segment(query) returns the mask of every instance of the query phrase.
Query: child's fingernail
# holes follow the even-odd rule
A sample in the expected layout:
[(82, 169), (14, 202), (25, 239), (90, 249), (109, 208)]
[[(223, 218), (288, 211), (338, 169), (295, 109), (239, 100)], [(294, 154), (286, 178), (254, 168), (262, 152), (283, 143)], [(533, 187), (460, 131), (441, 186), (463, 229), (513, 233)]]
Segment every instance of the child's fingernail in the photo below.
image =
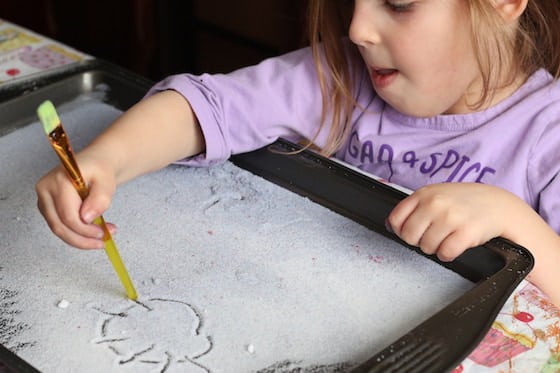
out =
[(83, 221), (88, 224), (92, 223), (95, 218), (94, 214), (92, 212), (88, 211), (86, 212), (84, 212), (82, 216)]
[(385, 219), (385, 226), (386, 230), (390, 233), (394, 233), (394, 232), (388, 220), (389, 219)]

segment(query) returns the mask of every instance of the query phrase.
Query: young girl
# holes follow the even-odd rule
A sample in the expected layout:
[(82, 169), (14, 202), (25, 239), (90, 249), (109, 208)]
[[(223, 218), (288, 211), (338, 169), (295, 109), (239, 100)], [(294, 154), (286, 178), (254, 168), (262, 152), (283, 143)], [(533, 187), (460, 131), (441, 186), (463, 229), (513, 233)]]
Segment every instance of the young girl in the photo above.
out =
[[(267, 145), (281, 136), (315, 145), (326, 155), (331, 155), (381, 177), (416, 191), (395, 207), (387, 219), (388, 227), (405, 241), (443, 260), (452, 260), (466, 250), (499, 235), (528, 248), (535, 257), (535, 266), (528, 278), (560, 306), (560, 218), (560, 86), (553, 76), (559, 76), (560, 62), (560, 2), (552, 0), (359, 0), (353, 2), (310, 0), (311, 47), (265, 61), (260, 64), (225, 75), (175, 75), (155, 85), (144, 100), (134, 106), (78, 155), (80, 166), (91, 187), (90, 196), (82, 202), (60, 166), (46, 175), (37, 183), (38, 205), (52, 231), (69, 244), (83, 249), (103, 247), (101, 230), (90, 222), (107, 209), (118, 184), (176, 161), (197, 166), (220, 163), (233, 154), (248, 151)], [(349, 30), (349, 40), (342, 35)]]

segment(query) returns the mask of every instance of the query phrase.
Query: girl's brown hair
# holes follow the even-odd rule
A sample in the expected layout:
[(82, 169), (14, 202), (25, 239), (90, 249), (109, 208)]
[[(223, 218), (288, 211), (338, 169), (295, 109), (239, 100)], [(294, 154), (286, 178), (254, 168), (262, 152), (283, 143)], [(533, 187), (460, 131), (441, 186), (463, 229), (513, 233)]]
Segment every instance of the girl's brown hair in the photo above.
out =
[[(467, 1), (471, 19), (473, 44), (483, 82), (483, 89), (479, 101), (472, 106), (480, 108), (493, 97), (493, 89), (512, 82), (521, 74), (528, 76), (540, 68), (545, 68), (556, 78), (560, 77), (560, 0), (528, 0), (527, 8), (521, 16), (516, 33), (507, 32), (507, 28), (490, 0), (460, 0)], [(356, 48), (350, 51), (345, 47), (342, 38), (347, 35), (352, 13), (352, 1), (342, 0), (309, 0), (309, 24), (308, 29), (311, 46), (319, 78), (323, 104), (321, 130), (330, 117), (330, 127), (326, 145), (321, 151), (324, 155), (331, 155), (343, 144), (350, 130), (350, 116), (356, 105), (352, 90), (355, 83), (353, 73), (357, 70), (351, 65), (360, 59), (352, 57), (357, 54)], [(508, 71), (500, 71), (507, 65)]]

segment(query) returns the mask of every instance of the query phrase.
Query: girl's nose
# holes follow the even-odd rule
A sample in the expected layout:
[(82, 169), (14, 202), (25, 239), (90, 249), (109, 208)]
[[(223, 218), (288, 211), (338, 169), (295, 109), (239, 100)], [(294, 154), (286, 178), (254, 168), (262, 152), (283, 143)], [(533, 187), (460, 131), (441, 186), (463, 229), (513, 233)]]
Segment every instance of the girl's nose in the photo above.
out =
[(375, 12), (370, 2), (362, 0), (354, 0), (354, 9), (352, 18), (349, 29), (349, 37), (352, 42), (359, 46), (365, 47), (369, 45), (380, 43), (380, 36), (377, 30), (375, 18)]

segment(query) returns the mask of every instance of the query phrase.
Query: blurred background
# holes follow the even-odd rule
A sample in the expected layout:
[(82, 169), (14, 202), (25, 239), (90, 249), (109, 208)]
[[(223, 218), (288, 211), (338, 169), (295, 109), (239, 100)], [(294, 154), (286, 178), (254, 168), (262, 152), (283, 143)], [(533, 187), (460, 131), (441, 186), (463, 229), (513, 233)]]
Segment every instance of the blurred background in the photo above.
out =
[(228, 72), (244, 66), (254, 64), (265, 58), (287, 52), (306, 45), (305, 30), (307, 0), (94, 0), (2, 0), (0, 18), (4, 19), (56, 40), (92, 56), (110, 61), (153, 80), (158, 80), (170, 74), (181, 72)]

